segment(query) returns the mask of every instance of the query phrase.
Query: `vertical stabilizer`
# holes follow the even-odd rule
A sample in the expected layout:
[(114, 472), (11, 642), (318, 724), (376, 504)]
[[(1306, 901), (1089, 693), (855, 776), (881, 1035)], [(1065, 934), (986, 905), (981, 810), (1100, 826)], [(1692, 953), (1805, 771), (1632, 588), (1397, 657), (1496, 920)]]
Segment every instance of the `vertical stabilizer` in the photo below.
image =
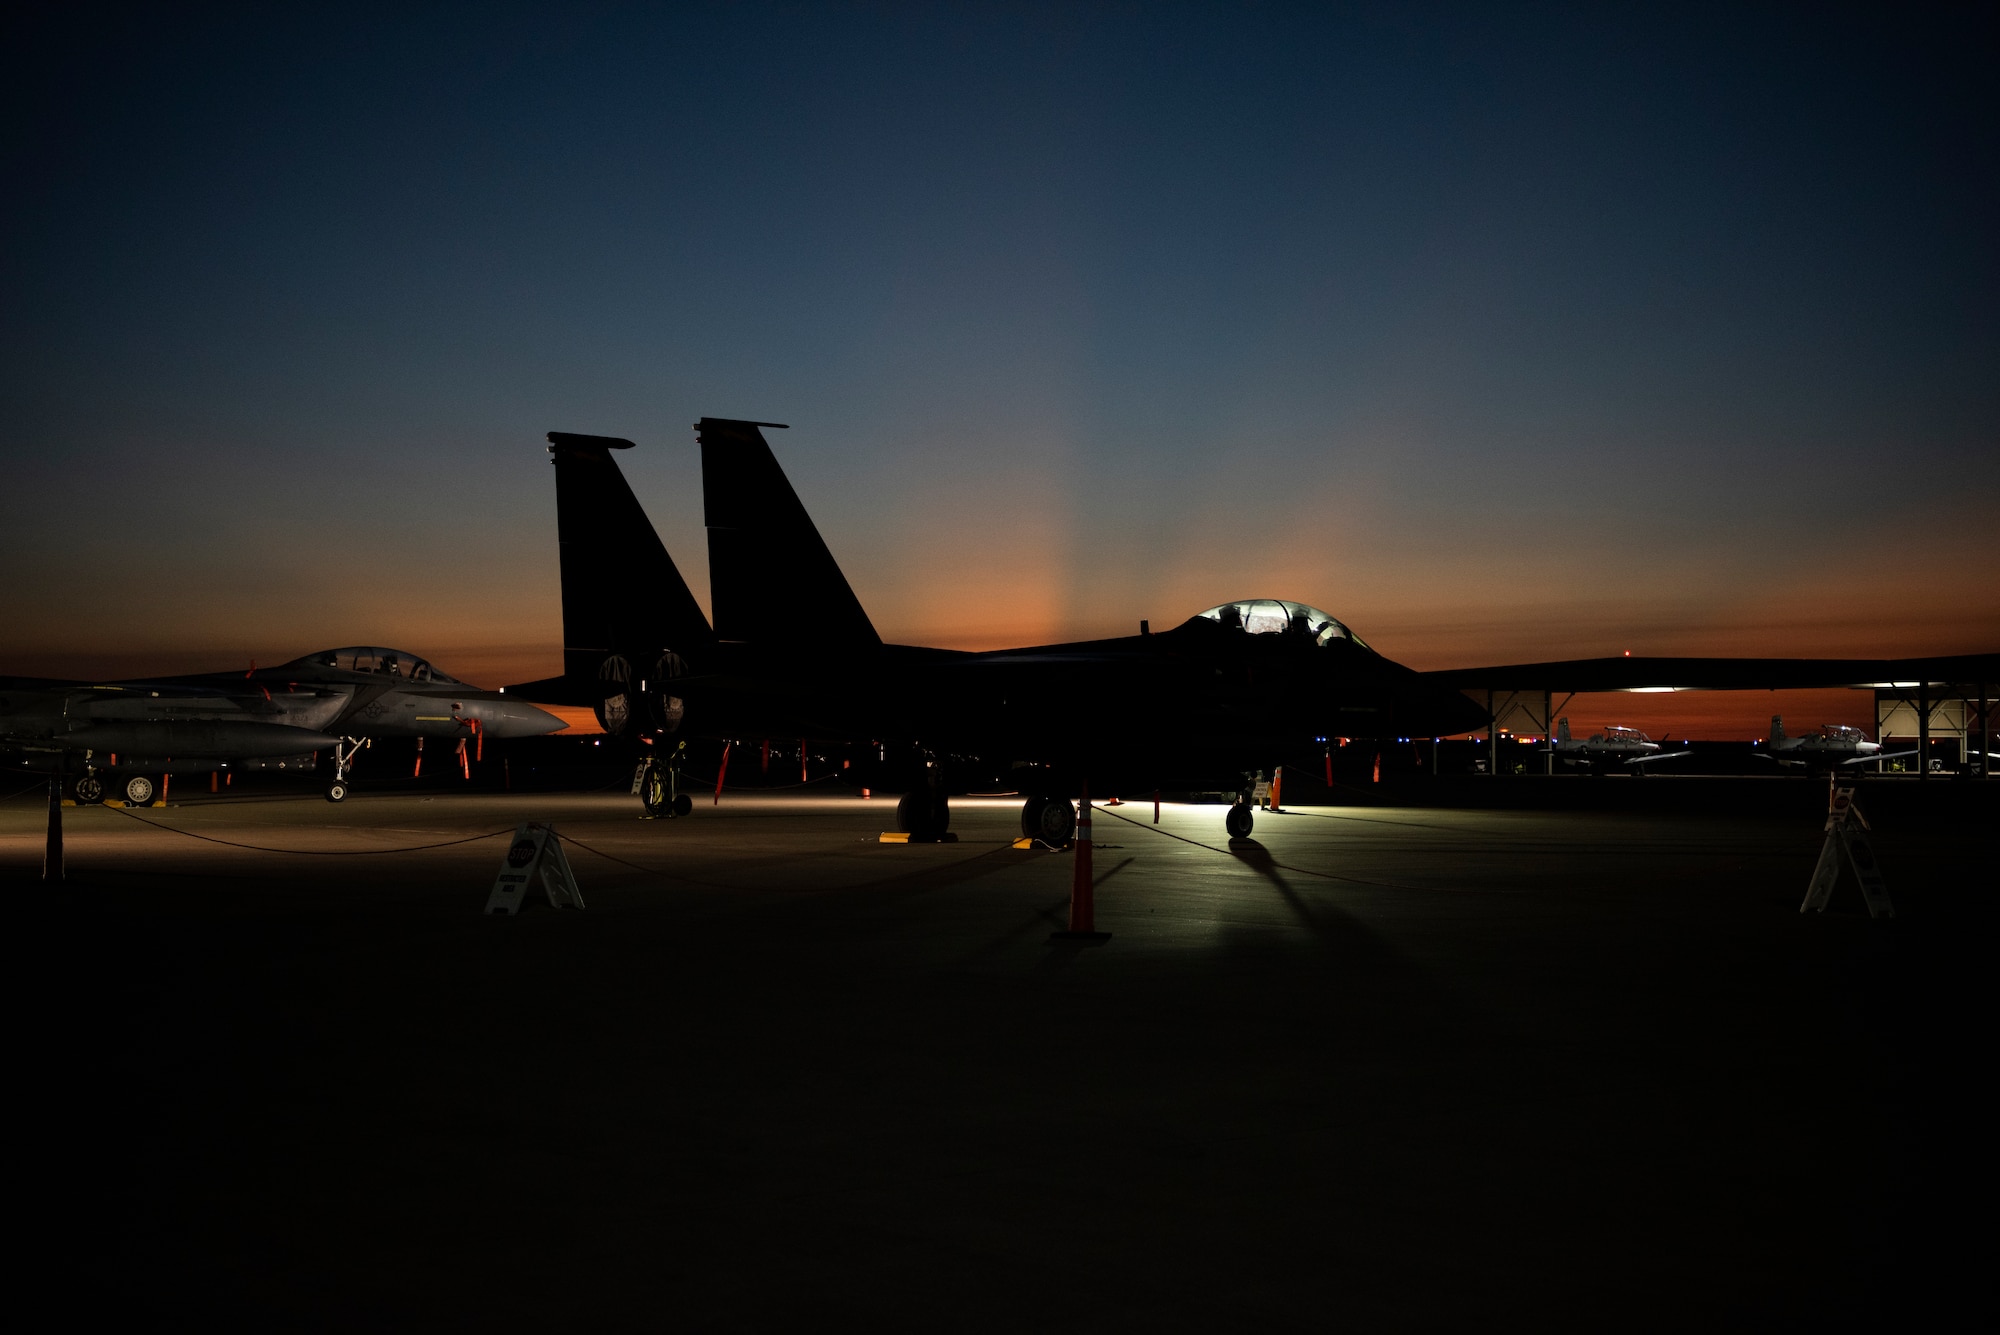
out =
[(1782, 716), (1772, 716), (1771, 725), (1770, 742), (1775, 743), (1785, 740), (1785, 734)]
[(777, 424), (705, 417), (697, 424), (702, 455), (705, 516), (709, 545), (711, 592), (718, 640), (849, 648), (880, 646), (880, 638), (758, 428)]
[(1572, 741), (1572, 737), (1569, 719), (1565, 717), (1558, 720), (1557, 736), (1559, 743), (1568, 743)]
[(664, 649), (696, 662), (715, 642), (714, 632), (609, 452), (632, 447), (630, 440), (550, 431), (547, 438), (556, 473), (565, 678), (595, 680), (610, 655), (656, 655)]

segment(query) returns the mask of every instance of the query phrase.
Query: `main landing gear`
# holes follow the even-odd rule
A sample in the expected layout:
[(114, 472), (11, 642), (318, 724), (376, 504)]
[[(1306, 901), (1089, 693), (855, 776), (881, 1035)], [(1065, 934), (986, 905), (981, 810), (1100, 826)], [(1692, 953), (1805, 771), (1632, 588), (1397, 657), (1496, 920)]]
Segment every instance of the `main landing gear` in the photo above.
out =
[(143, 774), (133, 774), (126, 779), (123, 790), (125, 803), (129, 806), (142, 807), (150, 806), (157, 795), (158, 785), (151, 776)]
[(87, 773), (75, 780), (72, 790), (74, 799), (79, 805), (89, 805), (98, 803), (103, 800), (105, 789), (104, 783), (94, 774)]
[(1068, 799), (1031, 796), (1025, 801), (1021, 815), (1022, 836), (1056, 847), (1063, 847), (1073, 838), (1076, 825), (1076, 809)]
[(903, 795), (897, 806), (897, 829), (907, 833), (913, 841), (927, 842), (943, 840), (949, 830), (950, 820), (949, 803), (941, 764), (934, 758), (925, 761), (923, 785)]
[(1232, 839), (1248, 839), (1254, 826), (1253, 806), (1239, 798), (1238, 802), (1230, 807), (1225, 818), (1225, 827), (1228, 834)]

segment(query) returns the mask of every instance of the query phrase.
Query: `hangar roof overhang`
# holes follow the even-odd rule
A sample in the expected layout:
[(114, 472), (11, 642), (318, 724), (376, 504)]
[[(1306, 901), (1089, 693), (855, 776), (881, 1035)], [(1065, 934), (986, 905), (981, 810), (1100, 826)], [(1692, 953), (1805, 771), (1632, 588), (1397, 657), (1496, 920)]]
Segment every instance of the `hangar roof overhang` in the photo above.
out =
[(2000, 683), (2000, 653), (1897, 659), (1798, 659), (1772, 658), (1615, 657), (1454, 669), (1424, 673), (1426, 679), (1444, 686), (1471, 689), (1581, 692), (1790, 689), (1839, 687), (1912, 689), (1925, 684)]

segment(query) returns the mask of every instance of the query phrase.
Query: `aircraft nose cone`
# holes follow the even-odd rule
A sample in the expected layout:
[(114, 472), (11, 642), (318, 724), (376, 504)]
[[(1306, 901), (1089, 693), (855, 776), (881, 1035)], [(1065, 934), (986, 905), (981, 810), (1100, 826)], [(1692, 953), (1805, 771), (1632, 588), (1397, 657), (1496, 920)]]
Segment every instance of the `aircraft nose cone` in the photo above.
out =
[(565, 729), (568, 725), (557, 717), (525, 701), (508, 700), (492, 703), (482, 710), (482, 725), (487, 733), (496, 738), (511, 738), (544, 735)]

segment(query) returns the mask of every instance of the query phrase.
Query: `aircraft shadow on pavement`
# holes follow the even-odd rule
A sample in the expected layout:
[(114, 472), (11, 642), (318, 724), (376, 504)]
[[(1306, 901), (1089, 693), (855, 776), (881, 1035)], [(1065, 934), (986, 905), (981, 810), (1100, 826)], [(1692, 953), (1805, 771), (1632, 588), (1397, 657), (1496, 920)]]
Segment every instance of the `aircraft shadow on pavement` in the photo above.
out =
[(1228, 853), (1274, 886), (1300, 923), (1317, 937), (1322, 945), (1334, 950), (1351, 962), (1399, 968), (1413, 968), (1380, 936), (1363, 925), (1356, 917), (1323, 901), (1310, 902), (1289, 882), (1267, 848), (1255, 839), (1230, 839)]

